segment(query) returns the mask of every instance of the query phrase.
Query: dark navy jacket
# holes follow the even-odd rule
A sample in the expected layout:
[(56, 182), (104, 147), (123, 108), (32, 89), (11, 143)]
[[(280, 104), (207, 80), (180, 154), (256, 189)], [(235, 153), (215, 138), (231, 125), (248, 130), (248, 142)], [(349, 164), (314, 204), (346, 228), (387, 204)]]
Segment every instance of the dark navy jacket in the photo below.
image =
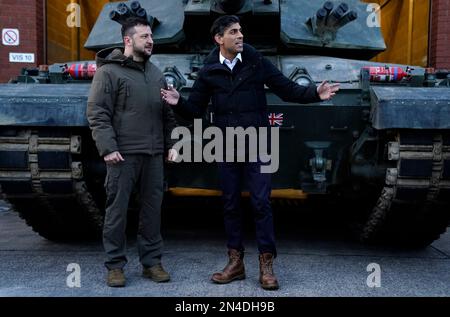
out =
[(210, 101), (212, 101), (212, 111), (215, 117), (214, 124), (220, 128), (240, 126), (246, 128), (251, 126), (258, 127), (268, 126), (267, 102), (264, 85), (268, 86), (275, 94), (285, 101), (303, 103), (320, 102), (317, 92), (317, 87), (313, 85), (306, 87), (299, 85), (285, 77), (271, 62), (250, 45), (244, 44), (244, 49), (242, 55), (242, 64), (239, 60), (232, 72), (227, 66), (220, 63), (219, 56), (219, 49), (215, 48), (205, 60), (205, 65), (201, 70), (187, 101), (180, 98), (180, 102), (174, 109), (183, 116), (202, 117)]

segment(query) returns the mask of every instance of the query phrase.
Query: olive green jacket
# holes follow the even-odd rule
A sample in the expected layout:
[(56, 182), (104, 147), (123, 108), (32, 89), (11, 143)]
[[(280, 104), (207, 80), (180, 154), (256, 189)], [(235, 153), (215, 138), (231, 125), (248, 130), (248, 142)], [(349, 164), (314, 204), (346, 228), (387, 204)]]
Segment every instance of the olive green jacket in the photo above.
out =
[(160, 93), (160, 88), (166, 88), (165, 78), (161, 71), (150, 61), (146, 61), (144, 68), (130, 58), (123, 55), (123, 50), (118, 48), (109, 48), (98, 52), (97, 57), (97, 70), (89, 94), (87, 108), (87, 118), (100, 155), (104, 156), (116, 151), (126, 154), (146, 154), (153, 155), (163, 153), (172, 147), (174, 141), (170, 139), (172, 131), (177, 125), (171, 108), (162, 101)]

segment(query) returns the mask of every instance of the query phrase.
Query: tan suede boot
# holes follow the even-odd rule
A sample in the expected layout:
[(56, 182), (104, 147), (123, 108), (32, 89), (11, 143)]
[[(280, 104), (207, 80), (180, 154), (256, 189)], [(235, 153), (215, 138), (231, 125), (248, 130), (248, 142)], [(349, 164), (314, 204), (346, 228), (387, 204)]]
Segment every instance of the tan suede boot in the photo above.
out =
[(164, 269), (161, 264), (158, 264), (148, 268), (144, 267), (143, 270), (143, 276), (152, 280), (155, 282), (159, 283), (164, 282), (168, 282), (170, 279), (170, 275)]
[(122, 269), (113, 269), (108, 271), (107, 280), (107, 285), (110, 287), (124, 287), (126, 283), (126, 281), (124, 273)]

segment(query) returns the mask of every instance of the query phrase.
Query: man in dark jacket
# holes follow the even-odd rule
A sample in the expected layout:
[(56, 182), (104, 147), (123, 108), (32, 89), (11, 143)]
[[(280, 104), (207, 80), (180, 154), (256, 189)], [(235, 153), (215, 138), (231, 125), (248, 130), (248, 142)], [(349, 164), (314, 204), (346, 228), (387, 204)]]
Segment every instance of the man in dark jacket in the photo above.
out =
[[(266, 85), (284, 100), (301, 103), (319, 102), (331, 98), (339, 89), (338, 85), (330, 85), (324, 82), (318, 88), (314, 85), (307, 87), (301, 86), (289, 80), (267, 59), (249, 45), (244, 44), (239, 18), (235, 16), (223, 16), (216, 20), (211, 29), (211, 33), (218, 47), (205, 59), (205, 64), (194, 85), (188, 101), (183, 100), (174, 89), (163, 89), (161, 93), (164, 100), (182, 114), (192, 114), (198, 117), (203, 114), (211, 99), (215, 125), (223, 129), (227, 127), (268, 127), (267, 103), (264, 85)], [(262, 162), (219, 162), (218, 166), (224, 203), (224, 222), (228, 239), (229, 261), (223, 271), (213, 274), (212, 281), (219, 283), (228, 283), (234, 280), (246, 278), (243, 259), (244, 251), (242, 240), (242, 217), (239, 205), (241, 193), (241, 179), (245, 174), (253, 208), (260, 263), (260, 282), (262, 287), (269, 290), (278, 289), (278, 282), (273, 272), (272, 263), (277, 254), (275, 244), (272, 214), (270, 203), (271, 183), (271, 175), (262, 173), (261, 168)]]
[(122, 30), (125, 49), (113, 48), (102, 50), (97, 55), (97, 71), (94, 78), (88, 99), (87, 116), (97, 148), (107, 165), (107, 172), (105, 187), (107, 195), (105, 221), (103, 231), (104, 247), (108, 258), (105, 264), (108, 270), (107, 284), (112, 287), (125, 286), (125, 277), (123, 269), (127, 262), (126, 253), (126, 238), (125, 233), (129, 199), (135, 185), (139, 185), (138, 195), (140, 199), (140, 208), (138, 238), (138, 248), (140, 260), (143, 266), (143, 275), (157, 282), (169, 281), (170, 277), (161, 264), (161, 258), (163, 242), (160, 232), (161, 210), (163, 191), (163, 154), (168, 151), (168, 160), (176, 160), (177, 152), (171, 148), (173, 144), (170, 137), (172, 131), (176, 124), (172, 110), (161, 100), (160, 89), (166, 87), (164, 76), (158, 68), (149, 61), (153, 46), (152, 33), (148, 21), (132, 18), (123, 23)]

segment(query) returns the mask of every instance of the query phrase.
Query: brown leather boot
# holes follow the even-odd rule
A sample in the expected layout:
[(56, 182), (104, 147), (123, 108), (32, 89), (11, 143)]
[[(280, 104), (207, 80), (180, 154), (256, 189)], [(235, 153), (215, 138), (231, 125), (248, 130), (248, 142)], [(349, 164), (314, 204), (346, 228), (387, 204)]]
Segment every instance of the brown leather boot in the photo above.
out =
[(225, 284), (231, 282), (235, 280), (240, 280), (245, 279), (245, 269), (243, 259), (244, 253), (234, 249), (229, 249), (228, 253), (229, 257), (229, 262), (221, 272), (214, 273), (211, 278), (212, 281), (219, 284)]
[(273, 271), (273, 261), (274, 257), (273, 254), (269, 253), (264, 253), (259, 255), (260, 269), (260, 283), (263, 289), (268, 290), (275, 290), (279, 289), (279, 285), (276, 277)]

